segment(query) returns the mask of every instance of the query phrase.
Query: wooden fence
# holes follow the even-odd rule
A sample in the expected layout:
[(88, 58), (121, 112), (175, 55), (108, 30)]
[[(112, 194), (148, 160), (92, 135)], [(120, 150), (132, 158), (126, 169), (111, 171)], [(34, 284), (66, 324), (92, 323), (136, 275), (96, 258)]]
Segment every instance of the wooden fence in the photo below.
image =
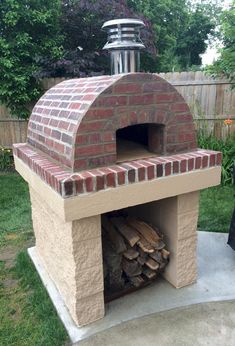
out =
[[(194, 117), (195, 123), (197, 128), (202, 128), (209, 133), (212, 133), (219, 138), (228, 136), (228, 134), (235, 130), (235, 89), (232, 90), (230, 81), (223, 79), (212, 79), (207, 75), (200, 71), (195, 72), (181, 72), (161, 73), (160, 76), (170, 82), (179, 92), (184, 98), (188, 104)], [(233, 119), (233, 125), (229, 127), (224, 124), (224, 120), (228, 118)]]
[[(181, 72), (161, 73), (160, 76), (174, 85), (179, 92), (185, 99), (189, 106), (194, 117), (197, 128), (203, 128), (210, 132), (214, 133), (219, 138), (227, 136), (229, 132), (235, 131), (235, 89), (231, 90), (231, 85), (228, 80), (221, 79), (219, 80), (215, 80), (209, 77), (202, 72)], [(4, 106), (0, 106), (0, 145), (7, 147), (11, 147), (12, 143), (21, 142), (25, 142), (27, 130), (27, 121), (14, 119), (11, 116), (9, 111)], [(50, 79), (43, 79), (43, 88), (46, 90), (65, 79), (63, 78), (52, 78)], [(233, 125), (229, 127), (224, 124), (224, 120), (228, 118), (234, 119)]]

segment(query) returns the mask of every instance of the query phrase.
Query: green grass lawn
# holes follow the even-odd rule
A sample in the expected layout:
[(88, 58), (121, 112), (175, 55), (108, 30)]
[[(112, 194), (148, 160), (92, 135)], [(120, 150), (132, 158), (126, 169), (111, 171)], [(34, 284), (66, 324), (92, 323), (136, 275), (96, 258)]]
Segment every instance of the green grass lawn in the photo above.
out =
[[(0, 287), (0, 345), (7, 346), (13, 345), (16, 346), (60, 346), (64, 345), (68, 338), (65, 331), (41, 282), (27, 254), (26, 249), (34, 243), (32, 228), (30, 203), (28, 190), (28, 186), (18, 174), (10, 174), (0, 175)], [(234, 192), (233, 187), (216, 187), (205, 190), (201, 192), (199, 221), (198, 225), (200, 230), (206, 231), (227, 232), (229, 227), (234, 201), (233, 203)]]
[(0, 215), (0, 345), (7, 346), (60, 346), (64, 345), (68, 338), (65, 330), (57, 315), (55, 310), (25, 249), (34, 243), (28, 186), (20, 176), (16, 174), (7, 174), (5, 175), (0, 175), (0, 206), (1, 210)]

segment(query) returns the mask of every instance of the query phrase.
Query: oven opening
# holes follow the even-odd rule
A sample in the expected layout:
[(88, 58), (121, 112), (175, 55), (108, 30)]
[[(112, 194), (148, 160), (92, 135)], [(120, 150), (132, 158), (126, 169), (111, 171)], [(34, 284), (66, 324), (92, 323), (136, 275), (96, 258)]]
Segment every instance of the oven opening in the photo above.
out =
[(165, 150), (164, 145), (164, 125), (154, 124), (149, 123), (143, 124), (134, 125), (123, 128), (116, 131), (117, 155), (117, 162), (121, 162), (143, 158), (150, 157), (156, 155), (163, 155)]

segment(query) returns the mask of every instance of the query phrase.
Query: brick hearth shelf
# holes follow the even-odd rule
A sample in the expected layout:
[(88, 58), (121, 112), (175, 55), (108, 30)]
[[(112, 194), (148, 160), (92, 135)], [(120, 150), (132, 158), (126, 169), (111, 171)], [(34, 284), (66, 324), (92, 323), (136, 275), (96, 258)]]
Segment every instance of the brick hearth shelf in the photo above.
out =
[(14, 154), (25, 163), (49, 185), (63, 197), (69, 197), (85, 193), (89, 193), (110, 188), (114, 188), (120, 186), (159, 178), (207, 168), (221, 165), (221, 153), (209, 150), (202, 150), (202, 149), (184, 154), (173, 155), (164, 157), (154, 157), (122, 163), (112, 166), (88, 170), (78, 173), (73, 173), (63, 166), (56, 163), (43, 153), (37, 151), (28, 144), (14, 144)]

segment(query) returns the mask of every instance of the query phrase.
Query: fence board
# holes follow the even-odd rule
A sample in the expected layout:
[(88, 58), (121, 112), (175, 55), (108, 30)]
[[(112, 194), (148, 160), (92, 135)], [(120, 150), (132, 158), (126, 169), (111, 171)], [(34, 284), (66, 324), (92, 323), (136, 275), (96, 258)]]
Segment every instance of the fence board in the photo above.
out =
[[(176, 72), (160, 73), (160, 76), (168, 81), (177, 88), (180, 94), (184, 97), (190, 108), (195, 120), (197, 128), (207, 128), (208, 132), (212, 132), (220, 137), (226, 137), (228, 133), (235, 130), (235, 124), (228, 129), (223, 123), (223, 120), (229, 117), (235, 120), (235, 89), (231, 90), (231, 85), (228, 80), (222, 79), (212, 79), (201, 71), (191, 72)], [(22, 120), (12, 119), (9, 110), (5, 107), (0, 105), (0, 145), (7, 147), (11, 147), (13, 143), (22, 142), (26, 142), (27, 126), (27, 122)], [(43, 88), (47, 90), (66, 79), (64, 78), (51, 78), (49, 79), (43, 79), (42, 82)]]
[(197, 71), (195, 72), (183, 72), (161, 73), (160, 76), (168, 81), (173, 85), (174, 85), (179, 92), (184, 98), (188, 104), (194, 117), (197, 128), (206, 128), (208, 132), (212, 132), (219, 137), (226, 137), (231, 132), (235, 131), (235, 123), (229, 129), (223, 122), (225, 118), (230, 118), (235, 120), (235, 89), (231, 90), (231, 83), (225, 79), (213, 79), (201, 71)]

